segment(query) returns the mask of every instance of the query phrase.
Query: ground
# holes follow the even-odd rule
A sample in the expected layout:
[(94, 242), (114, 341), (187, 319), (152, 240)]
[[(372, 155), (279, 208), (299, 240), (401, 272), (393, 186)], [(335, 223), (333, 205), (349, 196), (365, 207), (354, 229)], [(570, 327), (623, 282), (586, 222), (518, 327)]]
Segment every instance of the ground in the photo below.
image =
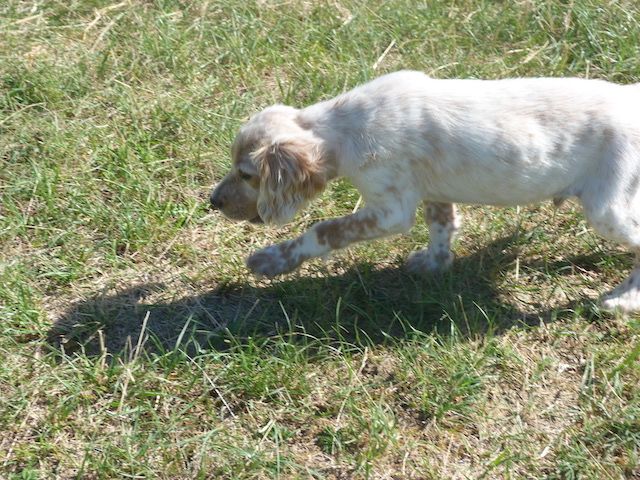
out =
[(243, 265), (248, 252), (299, 233), (316, 221), (350, 212), (360, 204), (357, 191), (339, 180), (290, 225), (280, 229), (232, 223), (207, 209), (207, 194), (230, 165), (230, 145), (237, 129), (252, 112), (276, 102), (301, 106), (330, 97), (385, 72), (412, 67), (436, 77), (582, 76), (632, 84), (640, 77), (640, 7), (633, 1), (558, 0), (489, 2), (457, 1), (286, 1), (5, 0), (0, 7), (0, 475), (9, 479), (64, 478), (197, 478), (442, 479), (518, 478), (607, 479), (640, 478), (640, 317), (608, 314), (599, 310), (597, 298), (621, 281), (632, 265), (632, 257), (619, 246), (602, 240), (587, 226), (578, 205), (567, 203), (556, 209), (551, 203), (510, 209), (461, 206), (465, 218), (452, 271), (429, 278), (413, 277), (402, 265), (408, 254), (429, 241), (423, 221), (407, 235), (356, 246), (276, 280), (256, 280)]

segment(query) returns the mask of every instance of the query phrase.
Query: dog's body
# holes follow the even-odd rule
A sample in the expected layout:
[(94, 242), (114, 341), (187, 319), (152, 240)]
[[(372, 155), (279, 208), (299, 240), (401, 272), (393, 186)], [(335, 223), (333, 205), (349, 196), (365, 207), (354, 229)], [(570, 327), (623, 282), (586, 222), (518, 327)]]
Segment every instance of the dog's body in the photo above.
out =
[[(448, 268), (453, 258), (450, 248), (459, 224), (453, 203), (505, 205), (529, 204), (551, 198), (557, 202), (568, 197), (578, 197), (592, 226), (605, 237), (621, 243), (640, 254), (640, 87), (583, 79), (434, 80), (418, 72), (404, 71), (386, 75), (333, 99), (300, 110), (278, 105), (263, 110), (242, 127), (233, 148), (234, 167), (212, 194), (211, 203), (231, 218), (285, 224), (334, 177), (348, 177), (361, 193), (366, 206), (352, 215), (318, 223), (297, 239), (263, 249), (248, 258), (248, 266), (254, 273), (270, 276), (291, 271), (306, 260), (359, 241), (406, 231), (413, 225), (418, 204), (426, 201), (425, 216), (430, 228), (430, 248), (412, 253), (408, 266), (415, 271), (433, 271)], [(640, 264), (627, 279), (604, 300), (605, 307), (640, 311)]]

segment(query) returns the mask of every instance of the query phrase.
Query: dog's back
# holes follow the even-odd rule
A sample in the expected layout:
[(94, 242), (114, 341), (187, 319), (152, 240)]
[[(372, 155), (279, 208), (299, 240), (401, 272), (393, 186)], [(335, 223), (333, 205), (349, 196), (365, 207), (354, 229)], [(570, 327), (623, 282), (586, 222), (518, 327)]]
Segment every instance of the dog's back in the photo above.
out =
[(370, 168), (388, 169), (389, 164), (396, 164), (396, 170), (406, 170), (406, 179), (434, 200), (501, 205), (532, 203), (552, 197), (575, 196), (583, 189), (585, 178), (591, 178), (604, 168), (613, 171), (632, 168), (619, 162), (612, 153), (622, 147), (640, 150), (640, 90), (603, 81), (574, 78), (544, 78), (489, 80), (436, 80), (418, 72), (402, 71), (381, 77), (323, 104), (324, 112), (333, 130), (344, 134), (345, 141), (335, 140), (342, 148), (346, 174), (357, 176), (368, 159), (374, 158)]

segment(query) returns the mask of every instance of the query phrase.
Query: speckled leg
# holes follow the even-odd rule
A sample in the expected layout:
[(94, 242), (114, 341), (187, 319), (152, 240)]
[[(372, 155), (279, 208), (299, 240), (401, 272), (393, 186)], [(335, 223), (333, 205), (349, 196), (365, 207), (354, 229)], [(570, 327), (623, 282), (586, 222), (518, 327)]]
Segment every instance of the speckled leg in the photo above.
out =
[(449, 268), (453, 262), (454, 256), (451, 250), (452, 243), (455, 239), (459, 229), (460, 221), (455, 205), (450, 203), (436, 203), (431, 202), (425, 203), (424, 216), (429, 228), (430, 240), (428, 248), (412, 252), (407, 261), (407, 267), (412, 273), (426, 274), (443, 271)]
[(313, 227), (297, 238), (264, 248), (250, 255), (247, 261), (248, 268), (255, 274), (259, 276), (273, 277), (281, 274), (290, 272), (299, 267), (304, 261), (325, 255), (331, 251), (347, 247), (356, 242), (375, 239), (409, 230), (414, 223), (416, 206), (412, 204), (411, 208), (401, 209), (376, 208), (372, 206), (368, 206), (353, 214), (317, 223)]

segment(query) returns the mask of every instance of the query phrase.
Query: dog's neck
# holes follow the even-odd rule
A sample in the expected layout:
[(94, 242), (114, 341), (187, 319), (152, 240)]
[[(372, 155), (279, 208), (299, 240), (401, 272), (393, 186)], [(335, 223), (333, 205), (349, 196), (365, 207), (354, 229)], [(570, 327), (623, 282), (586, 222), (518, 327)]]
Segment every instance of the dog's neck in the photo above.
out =
[(336, 98), (328, 101), (312, 105), (299, 111), (298, 122), (301, 127), (312, 132), (313, 136), (318, 138), (321, 162), (325, 165), (327, 182), (343, 175), (345, 152), (348, 148), (352, 132), (344, 126), (344, 118), (340, 118), (343, 114), (341, 102), (336, 102)]

